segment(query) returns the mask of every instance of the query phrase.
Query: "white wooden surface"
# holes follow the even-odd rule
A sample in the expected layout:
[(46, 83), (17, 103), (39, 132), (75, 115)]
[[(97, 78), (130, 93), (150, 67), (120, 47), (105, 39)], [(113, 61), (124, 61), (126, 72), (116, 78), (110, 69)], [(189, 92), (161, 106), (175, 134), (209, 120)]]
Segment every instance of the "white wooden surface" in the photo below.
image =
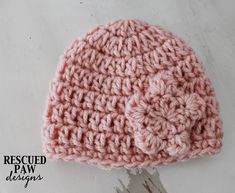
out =
[[(172, 0), (159, 1), (155, 0), (82, 0), (78, 1), (58, 0), (21, 0), (0, 0), (0, 129), (0, 193), (46, 192), (69, 193), (107, 193), (124, 191), (124, 187), (131, 187), (131, 192), (140, 193), (137, 181), (132, 184), (130, 177), (125, 170), (118, 170), (106, 171), (93, 167), (76, 163), (66, 163), (62, 162), (50, 163), (37, 168), (40, 173), (44, 178), (42, 182), (31, 182), (26, 190), (21, 182), (6, 182), (5, 177), (10, 169), (2, 164), (3, 155), (42, 154), (40, 138), (41, 117), (44, 107), (49, 80), (54, 76), (58, 57), (73, 40), (98, 24), (104, 24), (111, 20), (121, 18), (137, 18), (153, 24), (158, 24), (170, 30), (187, 41), (194, 49), (203, 61), (207, 73), (214, 85), (220, 105), (224, 126), (224, 145), (221, 153), (217, 156), (198, 159), (175, 165), (160, 167), (158, 169), (161, 181), (168, 193), (230, 193), (235, 192), (235, 125), (235, 39), (235, 1), (203, 0), (182, 0), (178, 1)], [(153, 172), (152, 180), (158, 179)], [(141, 174), (137, 177), (142, 178)]]

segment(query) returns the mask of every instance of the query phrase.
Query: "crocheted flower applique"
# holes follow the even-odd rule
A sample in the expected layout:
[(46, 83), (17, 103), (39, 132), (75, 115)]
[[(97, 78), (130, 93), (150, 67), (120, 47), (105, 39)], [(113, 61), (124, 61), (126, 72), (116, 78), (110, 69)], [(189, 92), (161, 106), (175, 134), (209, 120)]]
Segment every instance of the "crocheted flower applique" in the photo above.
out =
[(126, 106), (126, 116), (134, 130), (135, 145), (141, 149), (145, 154), (155, 154), (163, 150), (171, 156), (183, 156), (187, 154), (191, 147), (190, 133), (197, 120), (201, 119), (205, 114), (205, 109), (206, 105), (204, 100), (196, 93), (186, 93), (179, 87), (171, 72), (166, 71), (160, 72), (150, 80), (149, 87), (145, 93), (139, 93), (131, 96)]

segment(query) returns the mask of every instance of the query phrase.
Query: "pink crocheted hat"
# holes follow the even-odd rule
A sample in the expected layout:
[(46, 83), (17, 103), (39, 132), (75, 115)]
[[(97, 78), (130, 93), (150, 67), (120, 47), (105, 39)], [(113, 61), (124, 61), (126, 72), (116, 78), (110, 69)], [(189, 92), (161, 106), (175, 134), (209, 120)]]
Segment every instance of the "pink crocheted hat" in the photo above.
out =
[(44, 126), (42, 131), (44, 150), (49, 159), (74, 160), (108, 168), (124, 167), (126, 168), (155, 166), (196, 157), (215, 154), (221, 149), (223, 133), (221, 129), (221, 120), (219, 116), (217, 103), (214, 90), (210, 81), (206, 76), (200, 62), (193, 51), (184, 41), (158, 26), (154, 26), (138, 20), (118, 20), (103, 27), (99, 26), (81, 38), (75, 40), (63, 56), (55, 77), (51, 83), (50, 88)]

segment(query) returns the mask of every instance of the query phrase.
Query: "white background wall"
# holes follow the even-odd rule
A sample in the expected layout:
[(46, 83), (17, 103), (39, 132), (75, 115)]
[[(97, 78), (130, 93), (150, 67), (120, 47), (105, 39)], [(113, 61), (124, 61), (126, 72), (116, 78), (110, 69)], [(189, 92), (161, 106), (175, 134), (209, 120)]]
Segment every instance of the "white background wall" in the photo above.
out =
[(81, 36), (87, 31), (99, 24), (104, 24), (113, 19), (126, 18), (135, 18), (147, 21), (151, 24), (157, 24), (163, 26), (184, 39), (192, 46), (203, 62), (207, 73), (214, 85), (220, 105), (224, 126), (224, 146), (221, 153), (214, 157), (201, 158), (178, 164), (158, 168), (161, 180), (168, 193), (231, 193), (235, 191), (235, 96), (235, 1), (203, 0), (183, 0), (179, 1), (169, 0), (160, 1), (154, 0), (82, 0), (78, 1), (58, 0), (40, 0), (36, 1), (30, 0), (0, 0), (0, 161), (0, 193), (46, 192), (87, 193), (107, 193), (116, 192), (115, 187), (120, 187), (120, 179), (126, 185), (130, 182), (125, 170), (106, 171), (93, 167), (76, 163), (50, 162), (43, 166), (38, 166), (37, 170), (45, 178), (40, 182), (31, 182), (28, 188), (24, 190), (22, 182), (6, 182), (5, 178), (12, 167), (3, 165), (3, 155), (42, 154), (40, 138), (40, 129), (42, 124), (41, 117), (44, 110), (48, 84), (54, 75), (59, 56), (64, 50), (77, 36)]

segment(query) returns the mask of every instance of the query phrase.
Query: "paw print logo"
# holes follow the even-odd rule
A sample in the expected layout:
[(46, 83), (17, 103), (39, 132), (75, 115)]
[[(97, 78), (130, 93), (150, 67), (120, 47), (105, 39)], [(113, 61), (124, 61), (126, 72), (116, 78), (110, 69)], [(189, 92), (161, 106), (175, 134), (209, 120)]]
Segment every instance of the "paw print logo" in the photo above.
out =
[(139, 93), (132, 96), (127, 103), (125, 112), (126, 116), (134, 130), (135, 145), (147, 154), (155, 154), (163, 150), (171, 156), (183, 156), (188, 153), (191, 147), (190, 133), (192, 128), (197, 120), (201, 119), (205, 114), (205, 102), (197, 93), (185, 93), (183, 89), (177, 86), (177, 80), (174, 79), (172, 73), (164, 71), (158, 74), (150, 80), (149, 87), (145, 93)]

